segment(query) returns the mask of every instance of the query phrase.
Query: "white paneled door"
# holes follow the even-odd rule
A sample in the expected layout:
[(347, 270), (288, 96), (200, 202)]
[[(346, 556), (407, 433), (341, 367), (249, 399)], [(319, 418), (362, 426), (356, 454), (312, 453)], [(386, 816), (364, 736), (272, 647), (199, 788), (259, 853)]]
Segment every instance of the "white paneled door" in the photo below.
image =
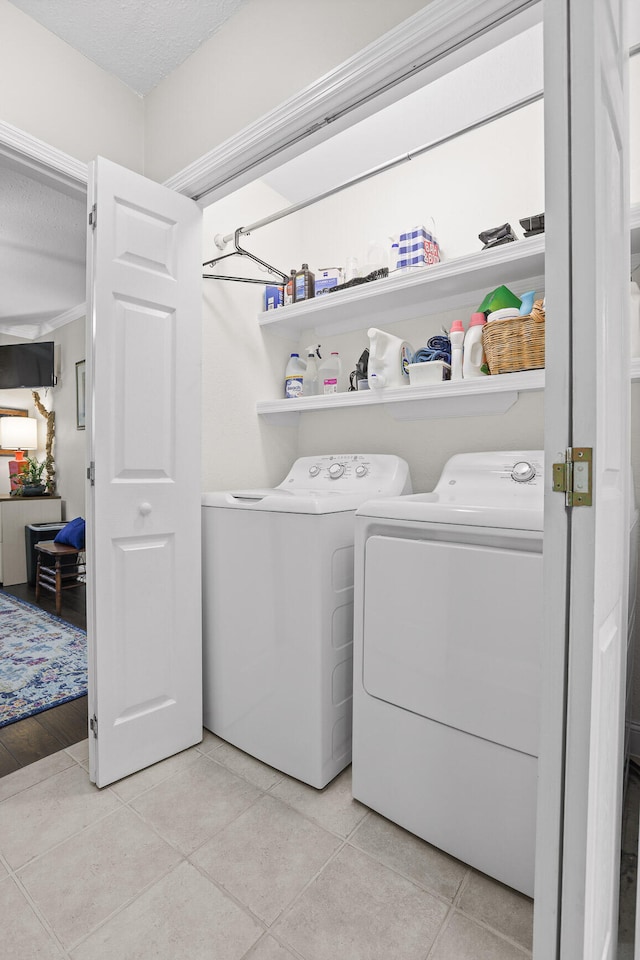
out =
[(93, 478), (88, 478), (88, 589), (90, 776), (101, 787), (199, 742), (202, 734), (201, 675), (200, 476), (201, 276), (201, 211), (191, 200), (99, 157), (89, 168), (87, 388), (87, 431)]
[[(563, 436), (562, 446), (593, 448), (593, 506), (573, 506), (568, 513), (567, 641), (563, 672), (547, 678), (548, 688), (566, 676), (564, 757), (544, 736), (541, 745), (541, 777), (534, 948), (535, 960), (613, 960), (616, 955), (623, 756), (628, 577), (630, 462), (629, 440), (628, 293), (629, 270), (626, 5), (625, 0), (559, 0), (546, 6), (545, 43), (549, 45), (545, 76), (546, 148), (554, 166), (547, 165), (547, 204), (549, 211), (546, 260), (548, 323), (547, 338), (548, 372), (546, 445), (550, 461), (559, 457), (557, 438)], [(545, 515), (545, 552), (552, 567), (565, 533), (550, 521), (552, 507)], [(553, 828), (549, 796), (556, 796), (557, 828)], [(548, 770), (551, 757), (557, 766), (556, 786)], [(559, 434), (553, 421), (568, 425), (567, 434)], [(565, 590), (565, 579), (558, 569), (558, 590)], [(555, 588), (545, 594), (548, 603), (557, 598)], [(555, 740), (559, 743), (560, 721), (557, 711)], [(556, 870), (549, 852), (555, 846)], [(555, 657), (548, 639), (548, 659)], [(545, 704), (555, 711), (552, 697)]]

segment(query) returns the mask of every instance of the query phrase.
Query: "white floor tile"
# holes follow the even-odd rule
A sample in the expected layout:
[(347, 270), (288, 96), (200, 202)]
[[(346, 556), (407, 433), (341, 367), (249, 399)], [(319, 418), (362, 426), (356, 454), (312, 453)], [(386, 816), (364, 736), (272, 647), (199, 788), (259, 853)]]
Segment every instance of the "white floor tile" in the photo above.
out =
[(429, 956), (429, 960), (524, 960), (530, 954), (500, 938), (495, 934), (457, 912), (450, 920), (433, 951)]
[(8, 879), (0, 885), (0, 940), (2, 956), (16, 960), (59, 960), (63, 955), (52, 937), (42, 924), (17, 885), (12, 879)]
[(0, 803), (0, 850), (14, 869), (19, 867), (120, 806), (120, 801), (108, 789), (100, 791), (89, 781), (87, 773), (65, 754), (71, 766)]
[(253, 783), (263, 790), (267, 790), (283, 779), (283, 774), (230, 744), (223, 742), (209, 752), (209, 756), (229, 769)]
[(164, 837), (186, 854), (190, 853), (243, 812), (261, 793), (258, 789), (205, 756), (201, 756), (179, 773), (149, 790), (132, 802), (132, 806)]
[(188, 960), (239, 960), (264, 931), (260, 926), (191, 865), (183, 862), (95, 932), (72, 952), (73, 960)]
[(372, 812), (361, 824), (350, 838), (349, 842), (391, 868), (396, 870), (426, 889), (452, 901), (456, 895), (462, 881), (469, 871), (467, 866), (382, 817)]
[(270, 796), (264, 796), (190, 858), (267, 924), (271, 924), (280, 913), (318, 872), (342, 842), (282, 802)]
[(342, 957), (351, 960), (424, 960), (448, 911), (447, 905), (392, 871), (351, 847), (345, 846), (274, 927), (274, 932), (286, 944), (294, 948), (308, 960), (335, 960)]
[(123, 807), (26, 866), (18, 874), (26, 889), (63, 943), (68, 947), (85, 937), (99, 924), (169, 870), (180, 860), (180, 855), (160, 838), (129, 809)]
[(484, 875), (473, 871), (464, 889), (458, 905), (460, 910), (475, 919), (479, 920), (512, 939), (528, 950), (532, 950), (533, 924), (533, 900)]
[(269, 935), (265, 935), (251, 951), (247, 956), (245, 960), (296, 960), (297, 954), (293, 954), (285, 948)]
[(114, 783), (111, 788), (124, 802), (128, 802), (160, 783), (183, 770), (192, 763), (199, 759), (200, 753), (194, 748), (190, 748)]
[(343, 837), (347, 836), (367, 813), (369, 809), (354, 799), (351, 792), (351, 768), (349, 767), (322, 790), (318, 790), (291, 778), (287, 777), (270, 790), (271, 795), (278, 797), (325, 828)]
[(28, 788), (66, 769), (74, 766), (73, 759), (64, 751), (60, 751), (5, 776), (0, 779), (0, 802), (23, 791)]

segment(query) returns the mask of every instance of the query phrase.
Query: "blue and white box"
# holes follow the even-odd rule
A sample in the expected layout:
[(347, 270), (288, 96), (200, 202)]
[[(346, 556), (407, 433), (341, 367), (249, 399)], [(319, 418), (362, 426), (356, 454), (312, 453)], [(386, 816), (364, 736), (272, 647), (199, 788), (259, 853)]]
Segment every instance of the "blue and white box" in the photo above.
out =
[(327, 292), (330, 289), (339, 285), (344, 282), (344, 270), (340, 267), (324, 268), (317, 269), (315, 279), (315, 295), (316, 297)]
[(283, 286), (273, 285), (266, 285), (264, 297), (264, 308), (266, 311), (273, 310), (284, 305), (284, 291)]

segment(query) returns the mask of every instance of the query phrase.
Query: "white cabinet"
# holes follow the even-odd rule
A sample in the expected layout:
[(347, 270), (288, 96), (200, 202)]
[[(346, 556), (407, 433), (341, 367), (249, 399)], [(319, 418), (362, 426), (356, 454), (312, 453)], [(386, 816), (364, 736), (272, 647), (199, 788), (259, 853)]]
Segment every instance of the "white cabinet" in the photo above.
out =
[[(327, 336), (377, 325), (384, 329), (400, 321), (421, 318), (441, 312), (477, 305), (490, 290), (502, 284), (509, 285), (517, 294), (529, 289), (544, 289), (544, 235), (507, 244), (490, 251), (482, 251), (405, 274), (356, 286), (350, 289), (260, 314), (258, 321), (263, 330), (279, 336), (297, 339), (310, 331)], [(416, 419), (503, 413), (516, 402), (520, 392), (544, 390), (544, 369), (469, 380), (357, 393), (353, 392), (306, 398), (258, 401), (257, 412), (269, 420), (283, 424), (294, 423), (300, 412), (348, 407), (383, 405), (396, 419)], [(635, 264), (640, 254), (640, 203), (631, 209), (631, 252)], [(639, 360), (632, 364), (632, 379), (640, 379)]]
[(3, 494), (0, 498), (0, 578), (4, 586), (27, 582), (25, 535), (25, 525), (36, 523), (57, 522), (61, 520), (61, 499), (57, 497), (11, 497)]

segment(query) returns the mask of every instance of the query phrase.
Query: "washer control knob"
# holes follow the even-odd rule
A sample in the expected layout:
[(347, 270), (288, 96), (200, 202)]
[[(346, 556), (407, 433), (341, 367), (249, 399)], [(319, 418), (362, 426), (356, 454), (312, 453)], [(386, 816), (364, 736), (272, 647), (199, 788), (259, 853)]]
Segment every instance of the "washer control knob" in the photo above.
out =
[(511, 475), (512, 479), (518, 482), (526, 482), (532, 480), (536, 475), (535, 467), (530, 463), (526, 461), (520, 461), (514, 465), (511, 471)]
[(329, 477), (334, 480), (340, 478), (344, 474), (345, 470), (344, 464), (337, 463), (333, 463), (329, 468)]
[(320, 473), (320, 467), (316, 465), (314, 465), (309, 468), (309, 475), (312, 477), (317, 477)]
[(355, 470), (356, 476), (360, 478), (366, 476), (368, 472), (367, 466), (363, 465), (358, 465)]

